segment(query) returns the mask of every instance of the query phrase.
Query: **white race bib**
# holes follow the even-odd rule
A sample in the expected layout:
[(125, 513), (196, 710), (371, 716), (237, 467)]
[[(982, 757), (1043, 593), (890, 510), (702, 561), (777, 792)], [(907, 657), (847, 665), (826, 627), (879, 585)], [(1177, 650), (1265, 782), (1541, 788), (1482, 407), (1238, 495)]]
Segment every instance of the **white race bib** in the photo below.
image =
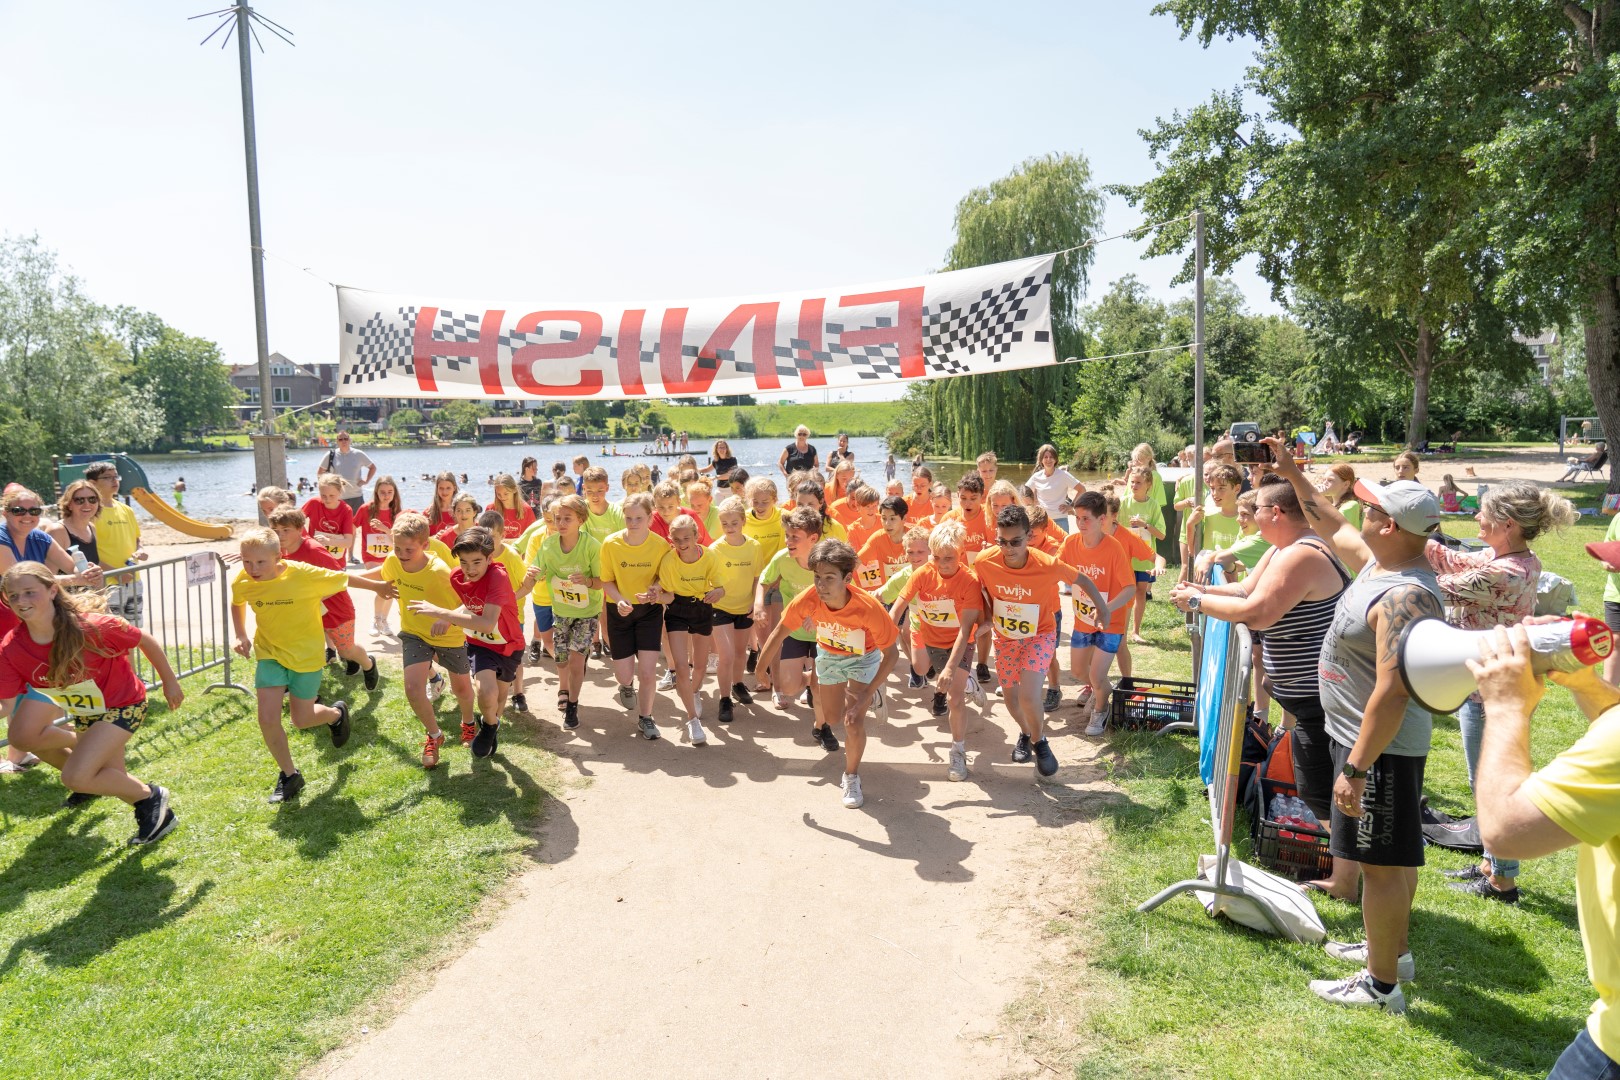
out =
[(554, 603), (560, 603), (565, 606), (576, 607), (586, 607), (589, 601), (589, 591), (585, 586), (576, 584), (565, 578), (553, 575), (549, 581)]
[(992, 599), (992, 610), (994, 629), (1007, 639), (1023, 639), (1037, 636), (1040, 620), (1040, 604), (1016, 603), (999, 599)]
[[(1101, 629), (1103, 624), (1098, 611), (1088, 598), (1077, 589), (1073, 596), (1075, 618), (1077, 622)], [(1100, 593), (1105, 604), (1108, 600), (1108, 593)]]
[(884, 578), (879, 562), (860, 563), (857, 569), (857, 584), (865, 590), (872, 591), (881, 588), (884, 583)]
[(887, 578), (891, 579), (903, 571), (909, 565), (909, 561), (904, 556), (884, 563), (884, 571)]
[(90, 679), (65, 687), (58, 688), (34, 687), (38, 692), (49, 699), (69, 715), (83, 716), (100, 715), (108, 711), (104, 695), (99, 687)]
[(482, 644), (493, 646), (500, 646), (507, 643), (505, 637), (501, 635), (498, 626), (488, 633), (469, 629), (465, 632), (467, 637)]
[(935, 600), (917, 600), (913, 605), (923, 624), (933, 627), (960, 629), (959, 615), (954, 600), (948, 597)]
[(326, 552), (341, 563), (345, 561), (349, 550), (345, 547), (328, 545), (323, 548)]
[(818, 646), (853, 655), (865, 654), (865, 633), (862, 629), (845, 627), (836, 623), (824, 622), (816, 625), (816, 638)]
[(390, 534), (380, 533), (368, 533), (365, 550), (368, 555), (378, 559), (384, 559), (393, 552), (393, 544)]

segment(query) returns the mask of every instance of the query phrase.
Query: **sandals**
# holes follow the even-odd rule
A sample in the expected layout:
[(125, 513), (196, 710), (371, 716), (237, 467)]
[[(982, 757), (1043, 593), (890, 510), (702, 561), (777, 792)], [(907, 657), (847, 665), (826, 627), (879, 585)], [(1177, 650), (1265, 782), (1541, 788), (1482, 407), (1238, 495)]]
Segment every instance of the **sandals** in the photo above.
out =
[(25, 755), (22, 761), (15, 762), (8, 759), (0, 760), (0, 774), (20, 774), (33, 768), (40, 763), (40, 759), (31, 753)]

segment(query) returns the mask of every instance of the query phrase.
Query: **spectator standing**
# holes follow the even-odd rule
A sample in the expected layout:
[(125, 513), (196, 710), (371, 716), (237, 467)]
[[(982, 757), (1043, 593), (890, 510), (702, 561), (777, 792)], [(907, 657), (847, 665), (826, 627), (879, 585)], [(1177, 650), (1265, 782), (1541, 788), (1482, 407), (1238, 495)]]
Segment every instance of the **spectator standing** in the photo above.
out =
[(1037, 465), (1028, 482), (1038, 502), (1047, 513), (1051, 521), (1066, 533), (1069, 509), (1067, 502), (1076, 487), (1084, 490), (1083, 485), (1064, 468), (1059, 465), (1056, 448), (1050, 444), (1040, 446), (1037, 452)]
[(794, 442), (786, 446), (779, 459), (779, 470), (787, 477), (798, 471), (816, 471), (819, 467), (819, 458), (816, 448), (809, 442), (810, 432), (806, 426), (800, 424), (795, 431)]
[(364, 500), (363, 487), (370, 483), (377, 470), (377, 466), (364, 451), (353, 449), (350, 433), (341, 430), (337, 435), (337, 447), (326, 454), (317, 470), (318, 475), (335, 474), (343, 480), (340, 499), (347, 504), (352, 512), (358, 510)]

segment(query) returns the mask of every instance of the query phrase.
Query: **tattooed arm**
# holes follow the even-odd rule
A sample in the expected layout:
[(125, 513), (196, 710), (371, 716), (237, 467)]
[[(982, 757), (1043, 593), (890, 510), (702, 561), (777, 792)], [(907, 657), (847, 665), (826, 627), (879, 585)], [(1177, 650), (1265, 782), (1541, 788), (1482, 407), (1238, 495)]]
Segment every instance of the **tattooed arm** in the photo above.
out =
[(1359, 529), (1345, 518), (1326, 496), (1319, 492), (1301, 472), (1293, 460), (1292, 453), (1275, 437), (1261, 440), (1272, 448), (1274, 461), (1268, 467), (1290, 483), (1296, 493), (1309, 526), (1331, 545), (1342, 562), (1355, 575), (1374, 558), (1361, 537)]

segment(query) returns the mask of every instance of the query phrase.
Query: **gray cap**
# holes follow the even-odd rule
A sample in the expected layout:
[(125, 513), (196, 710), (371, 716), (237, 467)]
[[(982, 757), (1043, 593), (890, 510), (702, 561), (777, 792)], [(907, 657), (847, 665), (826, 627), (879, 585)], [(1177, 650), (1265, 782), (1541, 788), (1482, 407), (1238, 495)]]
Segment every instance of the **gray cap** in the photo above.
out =
[(1395, 521), (1402, 530), (1418, 535), (1426, 535), (1438, 531), (1441, 520), (1440, 502), (1434, 493), (1416, 481), (1404, 480), (1381, 485), (1372, 485), (1359, 480), (1352, 491), (1357, 500), (1377, 508)]

